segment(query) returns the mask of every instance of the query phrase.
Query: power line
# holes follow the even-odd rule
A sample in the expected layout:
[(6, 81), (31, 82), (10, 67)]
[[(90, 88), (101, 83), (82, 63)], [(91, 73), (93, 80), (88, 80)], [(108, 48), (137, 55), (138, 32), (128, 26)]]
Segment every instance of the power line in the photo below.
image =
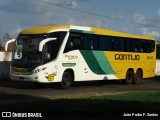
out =
[(141, 23), (125, 20), (127, 19), (122, 19), (114, 17), (111, 17), (96, 13), (91, 12), (78, 9), (76, 9), (69, 7), (65, 6), (62, 4), (57, 4), (46, 1), (41, 0), (37, 0), (37, 1), (51, 5), (56, 6), (67, 9), (73, 10), (79, 12), (88, 14), (101, 17), (105, 18), (119, 21), (132, 24), (137, 24), (143, 26), (155, 28), (160, 28), (160, 26), (156, 26), (148, 24)]

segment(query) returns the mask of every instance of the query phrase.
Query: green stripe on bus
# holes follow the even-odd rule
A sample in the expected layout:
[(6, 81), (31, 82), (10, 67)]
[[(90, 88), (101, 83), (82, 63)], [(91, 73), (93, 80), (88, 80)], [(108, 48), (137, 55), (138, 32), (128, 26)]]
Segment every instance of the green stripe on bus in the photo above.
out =
[(71, 32), (83, 33), (94, 34), (96, 33), (92, 31), (79, 30), (75, 29), (70, 29), (70, 33)]
[(112, 68), (110, 63), (103, 51), (92, 51), (92, 53), (93, 53), (101, 68), (106, 74), (116, 74), (116, 73)]
[(87, 64), (91, 70), (93, 72), (97, 74), (116, 74), (112, 68), (111, 65), (105, 55), (103, 51), (94, 51), (80, 50), (81, 53)]
[(105, 74), (105, 73), (101, 68), (101, 67), (95, 57), (93, 53), (91, 52), (93, 51), (81, 50), (80, 51), (85, 60), (87, 64), (91, 70), (93, 72), (97, 74)]

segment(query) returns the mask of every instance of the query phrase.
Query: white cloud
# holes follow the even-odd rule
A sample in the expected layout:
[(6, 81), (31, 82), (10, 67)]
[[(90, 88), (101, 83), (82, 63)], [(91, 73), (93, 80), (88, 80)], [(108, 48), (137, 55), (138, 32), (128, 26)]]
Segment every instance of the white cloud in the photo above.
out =
[(157, 13), (151, 16), (145, 16), (141, 14), (137, 13), (136, 12), (133, 16), (133, 22), (145, 24), (153, 26), (157, 27), (155, 26), (159, 27), (158, 26), (160, 27), (160, 9), (158, 9)]
[(75, 0), (71, 0), (67, 1), (65, 4), (61, 4), (64, 6), (71, 7), (71, 8), (75, 8), (79, 5), (78, 4)]
[[(159, 9), (156, 14), (155, 14), (152, 16), (145, 16), (141, 14), (139, 14), (137, 13), (133, 15), (133, 18), (134, 22), (139, 23), (140, 23), (153, 26), (158, 27), (160, 27), (160, 9)], [(144, 24), (144, 26), (139, 26), (138, 30), (135, 31), (139, 31), (137, 32), (141, 34), (140, 35), (150, 36), (156, 38), (158, 41), (160, 38), (160, 34), (159, 29), (157, 29), (153, 27), (152, 28), (148, 27), (147, 28)]]
[(107, 23), (105, 22), (101, 22), (103, 21), (99, 20), (88, 18), (81, 20), (77, 20), (73, 18), (71, 18), (68, 20), (68, 24), (77, 25), (83, 26), (94, 27), (99, 27), (104, 28), (108, 27)]
[(160, 38), (160, 32), (155, 31), (151, 31), (147, 28), (141, 28), (140, 30), (143, 36), (144, 35), (151, 36), (156, 38)]
[(150, 21), (152, 21), (152, 23), (156, 23), (157, 25), (157, 22), (160, 26), (160, 8), (155, 15), (150, 17), (149, 18)]
[(123, 19), (123, 15), (121, 13), (117, 13), (117, 14), (112, 15), (112, 18), (121, 19)]
[(135, 13), (134, 16), (134, 22), (137, 23), (142, 23), (142, 24), (146, 23), (146, 19), (145, 16), (137, 13)]
[[(57, 5), (66, 6), (74, 8), (78, 6), (78, 2), (77, 4), (76, 0), (53, 0), (55, 1), (51, 0), (44, 0), (44, 2), (40, 1), (32, 0), (0, 0), (3, 2), (0, 5), (0, 10), (10, 12), (20, 13), (25, 14), (23, 13), (32, 14), (36, 14), (34, 13), (39, 14), (37, 13), (42, 14), (51, 10), (50, 7), (53, 6), (51, 7), (57, 9), (59, 8), (55, 6)], [(52, 12), (54, 12), (53, 10)]]
[(11, 33), (14, 34), (19, 34), (22, 29), (21, 28), (17, 28)]
[[(34, 0), (1, 0), (3, 1), (0, 5), (0, 10), (3, 11), (17, 14), (19, 17), (18, 16), (19, 21), (19, 25), (23, 26), (30, 26), (42, 24), (48, 24), (53, 23), (59, 18), (63, 18), (67, 16), (68, 16), (66, 9), (61, 8), (56, 6), (41, 2)], [(74, 8), (78, 6), (78, 3), (75, 1), (77, 0), (44, 0), (46, 1), (55, 4), (69, 7)], [(15, 7), (16, 6), (18, 7)]]
[(18, 36), (18, 34), (23, 30), (21, 28), (17, 28), (11, 32), (10, 31), (10, 35), (14, 38)]
[(72, 1), (71, 4), (73, 9), (74, 8), (78, 6), (78, 5), (76, 1)]

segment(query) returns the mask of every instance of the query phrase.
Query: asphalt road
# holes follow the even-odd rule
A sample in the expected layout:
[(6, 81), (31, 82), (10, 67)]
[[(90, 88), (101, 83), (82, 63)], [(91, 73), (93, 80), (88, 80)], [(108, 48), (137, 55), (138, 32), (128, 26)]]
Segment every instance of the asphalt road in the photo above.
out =
[(5, 81), (1, 81), (0, 84), (0, 104), (7, 104), (31, 101), (42, 99), (54, 99), (61, 98), (72, 97), (87, 96), (94, 95), (113, 94), (118, 94), (122, 92), (135, 91), (159, 91), (160, 89), (160, 77), (154, 77), (156, 78), (144, 79), (143, 83), (136, 85), (125, 85), (121, 83), (118, 81), (111, 81), (101, 82), (97, 81), (91, 82), (78, 82), (74, 84), (71, 88), (63, 90), (56, 87), (55, 88), (55, 84), (46, 84), (42, 87), (40, 88), (34, 87), (36, 86), (32, 83), (21, 82)]

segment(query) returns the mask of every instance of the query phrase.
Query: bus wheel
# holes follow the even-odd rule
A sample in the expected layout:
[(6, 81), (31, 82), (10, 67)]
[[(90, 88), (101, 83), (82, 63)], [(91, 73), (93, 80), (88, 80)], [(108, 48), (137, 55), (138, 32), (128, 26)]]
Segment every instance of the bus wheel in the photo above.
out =
[(134, 73), (130, 70), (128, 70), (126, 74), (125, 84), (128, 84), (126, 85), (131, 84), (132, 84), (134, 79)]
[(73, 79), (70, 73), (68, 72), (64, 72), (63, 75), (62, 80), (60, 84), (60, 87), (63, 89), (69, 88), (72, 84), (73, 83)]
[(137, 70), (135, 76), (133, 84), (134, 82), (134, 84), (138, 84), (142, 82), (142, 72), (139, 70)]

